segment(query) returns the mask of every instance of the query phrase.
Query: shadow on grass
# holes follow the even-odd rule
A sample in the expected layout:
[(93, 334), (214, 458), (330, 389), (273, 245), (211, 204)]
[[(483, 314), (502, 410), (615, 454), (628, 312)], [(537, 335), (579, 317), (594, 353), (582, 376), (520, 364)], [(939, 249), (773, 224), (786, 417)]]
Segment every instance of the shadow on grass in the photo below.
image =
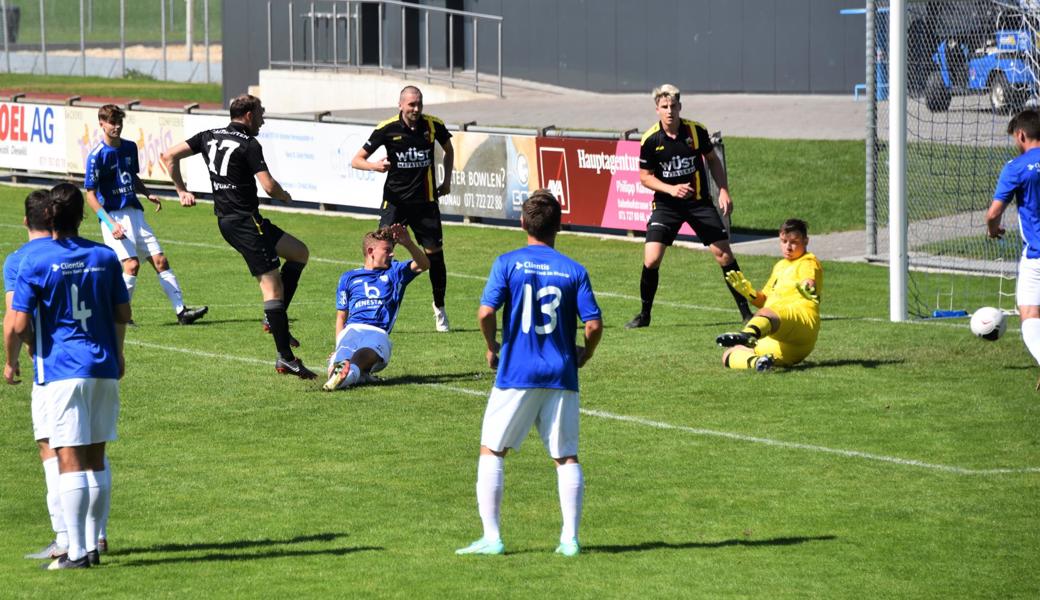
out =
[(130, 567), (137, 567), (178, 563), (188, 563), (218, 561), (239, 561), (317, 556), (323, 555), (340, 556), (367, 551), (383, 551), (383, 547), (362, 546), (317, 550), (273, 550), (250, 554), (218, 553), (207, 554), (199, 556), (178, 556), (165, 558), (145, 559), (134, 559), (119, 563), (115, 566)]
[(166, 321), (154, 324), (146, 323), (146, 326), (150, 325), (162, 327), (189, 327), (193, 328), (226, 324), (245, 323), (251, 323), (257, 325), (257, 332), (262, 331), (261, 326), (261, 319), (258, 318), (234, 319), (229, 318), (225, 319), (211, 319), (206, 316), (188, 326), (180, 325), (176, 320)]
[(115, 549), (108, 554), (114, 556), (129, 554), (156, 552), (186, 552), (206, 550), (230, 550), (318, 542), (331, 542), (350, 535), (346, 533), (320, 533), (316, 534), (298, 536), (287, 539), (272, 539), (268, 538), (256, 540), (239, 540), (223, 542), (175, 543), (160, 544), (152, 546)]
[(623, 545), (604, 545), (582, 546), (582, 553), (605, 553), (610, 554), (671, 549), (712, 549), (736, 546), (752, 547), (773, 546), (789, 546), (812, 542), (825, 541), (831, 541), (837, 539), (833, 534), (823, 536), (809, 536), (783, 537), (759, 540), (739, 539), (732, 539), (713, 542), (696, 542), (674, 543), (659, 541), (645, 542), (637, 544)]
[(873, 369), (883, 365), (902, 364), (906, 362), (904, 359), (834, 359), (836, 360), (810, 361), (800, 363), (791, 367), (787, 367), (782, 370), (789, 371), (796, 371), (820, 368), (853, 366), (857, 366), (868, 369)]
[(494, 371), (488, 370), (486, 371), (474, 371), (458, 373), (443, 373), (420, 375), (401, 375), (383, 378), (378, 382), (371, 385), (384, 385), (427, 384), (444, 384), (490, 380), (494, 375)]

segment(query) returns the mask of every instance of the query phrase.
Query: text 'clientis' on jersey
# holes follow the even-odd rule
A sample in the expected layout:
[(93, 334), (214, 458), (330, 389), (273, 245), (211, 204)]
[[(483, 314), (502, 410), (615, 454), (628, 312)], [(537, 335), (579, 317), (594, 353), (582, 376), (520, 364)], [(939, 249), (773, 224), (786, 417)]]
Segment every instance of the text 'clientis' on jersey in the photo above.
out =
[(390, 334), (402, 302), (406, 286), (419, 275), (411, 269), (412, 261), (393, 261), (388, 269), (369, 269), (361, 268), (343, 273), (338, 283), (336, 309), (348, 312), (347, 324), (358, 323), (378, 327)]
[(705, 165), (704, 155), (712, 151), (714, 146), (708, 133), (704, 126), (694, 121), (682, 119), (676, 137), (672, 138), (665, 131), (660, 121), (644, 133), (641, 140), (639, 163), (641, 169), (652, 172), (656, 178), (668, 185), (690, 184), (694, 191), (693, 197), (687, 200), (680, 200), (666, 193), (654, 191), (654, 202), (666, 202), (711, 201), (710, 192)]
[(409, 127), (400, 114), (378, 124), (363, 148), (370, 155), (381, 146), (385, 146), (390, 165), (384, 187), (383, 202), (395, 205), (436, 201), (436, 190), (434, 162), (434, 142), (445, 145), (452, 137), (441, 120), (430, 115), (421, 115), (414, 129)]
[(118, 349), (115, 325), (115, 306), (129, 303), (129, 297), (122, 275), (122, 267), (114, 251), (105, 246), (82, 238), (74, 237), (33, 244), (33, 251), (24, 258), (19, 268), (12, 306), (17, 311), (32, 314), (35, 334), (35, 382), (41, 386), (54, 381), (76, 378), (115, 379), (119, 377)]
[(1023, 240), (1023, 257), (1032, 259), (1040, 257), (1040, 148), (1034, 148), (1009, 161), (1000, 172), (993, 199), (1007, 203), (1013, 200), (1017, 202), (1021, 236)]
[(214, 213), (219, 217), (256, 215), (259, 205), (255, 177), (257, 173), (268, 170), (259, 141), (248, 133), (247, 126), (232, 121), (227, 127), (199, 132), (186, 141), (193, 153), (201, 153), (208, 168), (213, 191)]
[(143, 210), (135, 191), (135, 177), (139, 172), (138, 148), (134, 142), (121, 139), (119, 146), (110, 146), (103, 141), (99, 142), (87, 156), (84, 183), (84, 189), (93, 190), (105, 211), (111, 211), (132, 208)]
[(578, 373), (575, 338), (578, 317), (584, 322), (601, 319), (601, 311), (596, 301), (586, 269), (582, 265), (548, 246), (532, 245), (499, 256), (493, 264), (480, 304), (497, 310), (504, 307), (502, 319), (502, 343), (495, 387), (500, 388), (545, 388), (578, 391)]

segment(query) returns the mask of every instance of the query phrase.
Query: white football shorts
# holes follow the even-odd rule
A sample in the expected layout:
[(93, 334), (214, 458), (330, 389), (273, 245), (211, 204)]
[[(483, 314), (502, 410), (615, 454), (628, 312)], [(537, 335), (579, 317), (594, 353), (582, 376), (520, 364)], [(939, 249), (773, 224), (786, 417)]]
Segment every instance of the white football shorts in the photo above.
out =
[(119, 381), (115, 379), (75, 378), (50, 382), (34, 389), (34, 402), (38, 392), (44, 403), (44, 418), (50, 421), (49, 439), (51, 448), (81, 446), (116, 440), (116, 426), (120, 407), (119, 392)]
[(1027, 258), (1023, 256), (1020, 260), (1016, 285), (1016, 301), (1019, 306), (1040, 306), (1040, 258)]
[(34, 440), (38, 441), (50, 438), (53, 425), (52, 420), (48, 412), (46, 392), (46, 386), (40, 386), (34, 382), (32, 387), (31, 400), (31, 409)]
[(548, 454), (555, 459), (578, 455), (579, 415), (579, 393), (569, 390), (540, 388), (520, 389), (501, 389), (496, 387), (491, 390), (482, 426), (481, 445), (497, 452), (509, 448), (519, 451), (522, 443), (531, 429), (532, 425), (536, 425)]
[(162, 254), (162, 250), (154, 233), (144, 217), (144, 211), (135, 208), (112, 211), (108, 213), (113, 222), (118, 223), (124, 228), (125, 238), (116, 240), (106, 224), (100, 223), (101, 232), (104, 239), (104, 243), (115, 251), (120, 261), (141, 256), (148, 257)]
[(330, 360), (329, 366), (341, 361), (350, 360), (357, 351), (363, 348), (369, 348), (375, 351), (381, 360), (372, 367), (371, 372), (377, 372), (383, 370), (389, 363), (392, 352), (392, 344), (387, 333), (382, 329), (371, 325), (354, 323), (344, 327), (337, 337), (335, 350)]

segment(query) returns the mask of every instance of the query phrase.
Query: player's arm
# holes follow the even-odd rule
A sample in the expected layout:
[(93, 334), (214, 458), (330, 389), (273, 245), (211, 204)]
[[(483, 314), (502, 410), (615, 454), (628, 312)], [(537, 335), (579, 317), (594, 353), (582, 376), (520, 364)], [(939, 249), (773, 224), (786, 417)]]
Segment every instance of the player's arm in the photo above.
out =
[(32, 326), (29, 313), (23, 312), (16, 309), (11, 309), (12, 321), (13, 333), (28, 347), (30, 355), (35, 355), (35, 351)]
[(94, 189), (87, 189), (85, 197), (87, 203), (95, 213), (99, 219), (109, 230), (115, 239), (123, 239), (125, 236), (125, 232), (121, 224), (114, 222), (98, 200)]
[(488, 365), (491, 369), (497, 369), (499, 358), (498, 354), (500, 349), (500, 344), (496, 341), (497, 331), (496, 310), (489, 306), (481, 305), (478, 310), (478, 324), (486, 343), (486, 358)]
[(728, 190), (728, 178), (723, 164), (714, 149), (704, 155), (709, 171), (719, 190), (718, 204), (723, 216), (728, 216), (732, 213), (733, 207), (731, 199)]
[(132, 318), (132, 310), (129, 303), (122, 303), (114, 306), (113, 315), (115, 324), (116, 338), (119, 368), (119, 376), (121, 379), (125, 371), (124, 344), (126, 327)]
[(292, 200), (291, 195), (270, 175), (269, 171), (264, 170), (256, 173), (256, 177), (262, 188), (271, 198), (288, 203)]
[(443, 161), (444, 178), (442, 184), (438, 187), (437, 192), (438, 197), (450, 194), (454, 160), (454, 149), (449, 138), (440, 144), (444, 152)]
[(336, 320), (335, 327), (335, 334), (334, 339), (338, 339), (339, 334), (343, 329), (345, 327), (348, 316), (348, 311), (344, 310), (337, 310)]
[(425, 251), (412, 240), (406, 226), (396, 223), (390, 226), (390, 231), (394, 238), (395, 242), (405, 247), (410, 253), (412, 260), (410, 267), (414, 273), (421, 273), (429, 269), (430, 265), (429, 259)]
[(195, 153), (186, 141), (178, 144), (162, 153), (161, 159), (175, 186), (181, 205), (187, 207), (195, 206), (195, 196), (187, 190), (181, 172), (180, 165), (180, 161), (184, 158), (191, 156)]
[(5, 294), (6, 308), (3, 320), (3, 331), (6, 360), (4, 370), (4, 378), (8, 384), (16, 384), (20, 383), (20, 366), (18, 357), (22, 343), (20, 337), (15, 333), (14, 324), (14, 314), (12, 307), (13, 292), (8, 292)]
[(641, 168), (640, 171), (640, 181), (642, 185), (656, 192), (664, 193), (679, 199), (690, 198), (693, 194), (693, 186), (687, 183), (675, 185), (667, 184), (656, 177), (653, 171)]
[(581, 368), (591, 359), (601, 339), (603, 330), (602, 320), (598, 319), (593, 319), (584, 323), (584, 337), (585, 335), (584, 347), (578, 347), (578, 367)]
[(162, 205), (161, 201), (157, 195), (151, 192), (149, 188), (144, 183), (136, 173), (133, 174), (134, 186), (135, 191), (146, 197), (151, 202), (156, 205), (155, 211), (158, 212), (162, 210)]
[(1004, 234), (1006, 230), (1001, 225), (1002, 217), (1007, 207), (1007, 203), (998, 199), (994, 199), (991, 204), (987, 212), (986, 219), (987, 233), (990, 238), (997, 239), (1001, 238)]
[(370, 171), (385, 173), (389, 170), (390, 166), (389, 158), (384, 158), (378, 162), (372, 162), (368, 160), (371, 153), (362, 146), (353, 158), (350, 165), (357, 170)]

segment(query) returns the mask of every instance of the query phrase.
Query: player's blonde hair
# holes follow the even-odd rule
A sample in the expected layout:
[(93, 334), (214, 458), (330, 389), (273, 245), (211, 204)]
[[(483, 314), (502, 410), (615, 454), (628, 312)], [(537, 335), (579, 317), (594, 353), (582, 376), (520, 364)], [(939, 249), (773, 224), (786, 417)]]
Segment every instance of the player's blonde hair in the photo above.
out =
[(675, 85), (665, 83), (653, 89), (652, 93), (654, 100), (656, 106), (661, 98), (667, 98), (676, 102), (680, 102), (681, 92)]
[(366, 233), (363, 238), (362, 243), (362, 249), (363, 255), (367, 255), (367, 250), (377, 242), (389, 242), (392, 247), (395, 243), (394, 237), (389, 227), (384, 227), (377, 230)]

